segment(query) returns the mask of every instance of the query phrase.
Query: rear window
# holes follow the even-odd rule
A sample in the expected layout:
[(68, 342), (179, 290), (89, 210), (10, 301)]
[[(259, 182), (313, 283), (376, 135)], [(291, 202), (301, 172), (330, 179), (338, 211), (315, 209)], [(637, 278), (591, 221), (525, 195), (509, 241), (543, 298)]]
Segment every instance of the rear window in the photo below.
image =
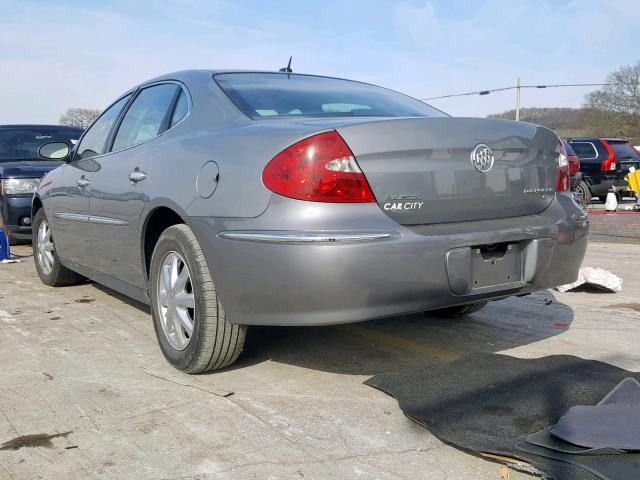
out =
[(576, 153), (568, 142), (563, 142), (566, 152), (568, 156), (576, 156)]
[(418, 100), (384, 88), (353, 81), (322, 77), (281, 73), (234, 73), (214, 75), (215, 80), (230, 98), (244, 113), (253, 118), (294, 116), (329, 117), (346, 116), (399, 117), (442, 117), (446, 114)]
[(636, 160), (640, 158), (640, 155), (630, 143), (626, 142), (621, 142), (607, 141), (614, 152), (616, 157), (618, 160), (631, 159)]
[(82, 129), (67, 129), (40, 127), (18, 127), (16, 128), (0, 128), (0, 162), (4, 161), (27, 160), (42, 160), (38, 152), (40, 146), (46, 143), (60, 141), (67, 142), (71, 147), (76, 143), (82, 133)]
[(589, 142), (571, 142), (571, 146), (575, 152), (577, 156), (581, 159), (594, 159), (598, 157), (597, 152), (593, 143)]

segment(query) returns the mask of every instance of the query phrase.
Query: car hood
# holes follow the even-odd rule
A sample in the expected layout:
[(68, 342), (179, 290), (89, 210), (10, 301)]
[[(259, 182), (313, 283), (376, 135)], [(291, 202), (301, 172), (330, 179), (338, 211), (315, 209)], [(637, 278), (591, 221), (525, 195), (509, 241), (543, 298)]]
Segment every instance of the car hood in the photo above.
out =
[(36, 160), (32, 161), (26, 160), (19, 160), (21, 161), (0, 162), (0, 177), (42, 177), (48, 172), (59, 166), (63, 162), (55, 161), (50, 161)]

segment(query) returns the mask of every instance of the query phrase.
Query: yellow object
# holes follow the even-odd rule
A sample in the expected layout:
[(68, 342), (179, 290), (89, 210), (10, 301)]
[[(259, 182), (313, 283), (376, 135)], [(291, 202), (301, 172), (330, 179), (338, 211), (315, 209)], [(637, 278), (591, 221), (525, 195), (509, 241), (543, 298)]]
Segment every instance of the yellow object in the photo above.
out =
[(636, 196), (640, 195), (640, 169), (630, 173), (623, 179), (629, 183), (629, 187), (636, 195)]

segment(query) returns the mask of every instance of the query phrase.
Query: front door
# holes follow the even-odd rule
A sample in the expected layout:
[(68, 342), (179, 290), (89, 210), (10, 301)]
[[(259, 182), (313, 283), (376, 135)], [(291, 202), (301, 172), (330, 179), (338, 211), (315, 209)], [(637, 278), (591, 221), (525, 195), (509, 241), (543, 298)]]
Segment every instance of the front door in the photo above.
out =
[(90, 234), (88, 219), (89, 215), (89, 184), (86, 178), (86, 172), (77, 160), (59, 167), (55, 174), (55, 186), (51, 188), (47, 202), (48, 211), (46, 212), (51, 226), (53, 239), (57, 253), (62, 258), (86, 267), (87, 257), (87, 251)]
[(108, 136), (117, 119), (130, 97), (128, 94), (110, 106), (83, 135), (69, 163), (61, 166), (54, 174), (57, 178), (47, 201), (48, 207), (47, 213), (52, 229), (56, 250), (62, 258), (89, 268), (95, 268), (94, 257), (89, 246), (91, 232), (89, 223), (91, 182), (99, 169), (98, 159), (105, 153)]
[(143, 271), (143, 262), (139, 223), (142, 212), (148, 200), (150, 169), (155, 147), (154, 139), (166, 129), (170, 111), (180, 87), (173, 83), (162, 83), (143, 88), (134, 99), (123, 117), (112, 140), (111, 152), (97, 160), (100, 168), (91, 181), (90, 218), (91, 232), (91, 247), (98, 271), (134, 286), (144, 288), (146, 284)]

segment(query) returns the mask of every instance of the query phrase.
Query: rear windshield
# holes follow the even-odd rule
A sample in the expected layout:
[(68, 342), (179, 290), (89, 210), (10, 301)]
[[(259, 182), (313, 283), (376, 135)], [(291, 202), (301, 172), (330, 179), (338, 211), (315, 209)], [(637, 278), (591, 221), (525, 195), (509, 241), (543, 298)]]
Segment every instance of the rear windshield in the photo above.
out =
[(418, 100), (384, 88), (353, 81), (322, 77), (281, 73), (231, 73), (214, 75), (215, 80), (231, 99), (244, 113), (253, 118), (292, 116), (332, 117), (355, 116), (394, 117), (440, 117), (448, 115)]
[(78, 140), (83, 130), (75, 129), (63, 129), (55, 128), (49, 129), (45, 127), (18, 127), (16, 128), (0, 128), (0, 162), (6, 161), (25, 160), (44, 160), (44, 158), (39, 156), (38, 150), (40, 146), (46, 143), (57, 141), (63, 141), (68, 143), (72, 147)]
[(618, 160), (631, 159), (636, 160), (640, 158), (640, 155), (630, 143), (626, 142), (621, 142), (609, 141), (608, 143), (614, 152), (616, 157)]

